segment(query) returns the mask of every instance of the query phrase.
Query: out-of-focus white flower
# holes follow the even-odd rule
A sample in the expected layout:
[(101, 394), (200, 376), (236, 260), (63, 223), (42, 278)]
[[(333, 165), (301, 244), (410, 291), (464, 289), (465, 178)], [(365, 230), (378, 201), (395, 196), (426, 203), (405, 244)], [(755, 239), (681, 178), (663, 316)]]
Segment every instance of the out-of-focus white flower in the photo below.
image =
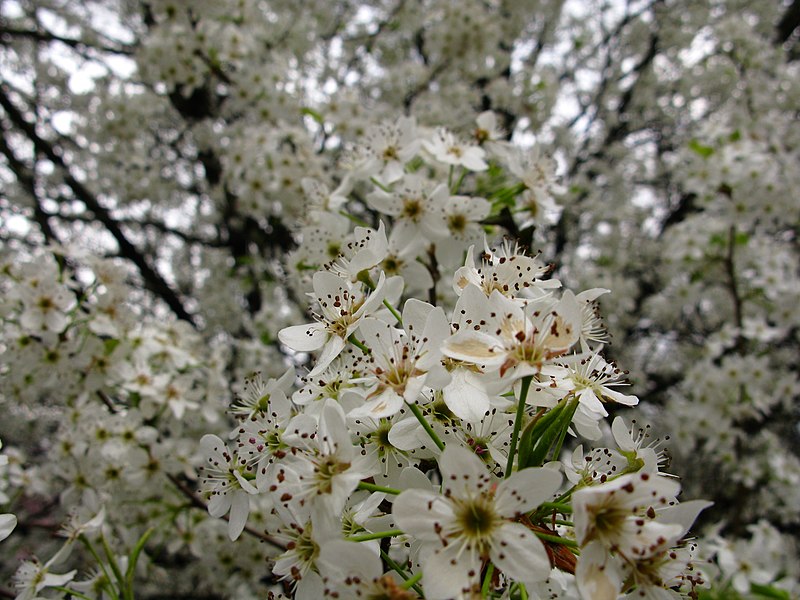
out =
[(462, 166), (471, 171), (484, 171), (489, 167), (485, 160), (485, 151), (479, 147), (458, 141), (453, 134), (445, 129), (439, 128), (432, 139), (422, 140), (422, 147), (436, 160), (448, 165)]

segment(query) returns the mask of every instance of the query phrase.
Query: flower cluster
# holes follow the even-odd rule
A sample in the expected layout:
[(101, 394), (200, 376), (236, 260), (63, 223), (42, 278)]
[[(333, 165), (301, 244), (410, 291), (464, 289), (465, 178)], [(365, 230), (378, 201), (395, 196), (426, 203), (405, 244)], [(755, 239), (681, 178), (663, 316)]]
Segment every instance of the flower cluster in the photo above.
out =
[[(313, 321), (277, 333), (280, 341), (303, 366), (296, 387), (290, 371), (266, 382), (256, 375), (232, 409), (240, 422), (228, 437), (206, 435), (200, 443), (208, 460), (201, 480), (211, 516), (229, 515), (229, 536), (235, 540), (244, 530), (252, 506), (272, 507), (261, 524), (286, 549), (274, 558), (273, 574), (290, 584), (295, 597), (369, 597), (388, 586), (436, 599), (527, 589), (531, 594), (570, 577), (583, 599), (683, 588), (690, 592), (701, 580), (681, 542), (705, 502), (677, 503), (678, 482), (659, 472), (660, 462), (621, 422), (614, 423), (618, 448), (593, 451), (616, 458), (587, 472), (587, 464), (560, 463), (562, 447), (568, 435), (600, 439), (611, 405), (635, 406), (639, 398), (623, 393), (624, 373), (601, 356), (605, 335), (595, 299), (609, 291), (597, 288), (575, 293), (550, 276), (551, 268), (508, 241), (476, 251), (476, 245), (465, 246), (461, 264), (452, 264), (449, 253), (439, 254), (453, 206), (485, 202), (487, 209), (461, 222), (464, 226), (485, 216), (490, 204), (476, 195), (481, 185), (475, 175), (487, 169), (486, 160), (502, 161), (509, 152), (462, 143), (447, 131), (417, 132), (413, 121), (402, 119), (371, 132), (367, 142), (354, 148), (346, 190), (366, 186), (369, 206), (381, 215), (378, 227), (356, 226), (349, 243), (308, 280)], [(401, 269), (386, 269), (401, 262), (398, 255), (417, 263), (433, 256), (451, 266), (449, 290), (432, 296), (437, 305), (414, 296)], [(329, 208), (318, 204), (310, 218), (318, 222)]]

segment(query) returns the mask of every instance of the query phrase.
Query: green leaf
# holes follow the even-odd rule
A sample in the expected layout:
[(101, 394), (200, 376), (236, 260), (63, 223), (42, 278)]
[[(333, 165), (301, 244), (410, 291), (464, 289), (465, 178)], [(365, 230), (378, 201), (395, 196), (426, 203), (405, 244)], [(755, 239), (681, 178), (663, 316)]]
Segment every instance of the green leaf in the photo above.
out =
[(133, 599), (133, 579), (136, 565), (146, 542), (155, 529), (151, 527), (141, 536), (132, 550), (129, 557), (128, 566), (125, 575), (125, 585), (128, 597)]
[(689, 148), (694, 152), (700, 156), (704, 158), (708, 158), (715, 152), (712, 147), (703, 145), (697, 139), (692, 139), (689, 143)]
[(324, 118), (322, 114), (315, 110), (308, 107), (301, 108), (301, 114), (306, 116), (310, 116), (313, 120), (320, 124), (324, 124)]
[(104, 340), (104, 349), (107, 356), (113, 353), (113, 352), (120, 343), (120, 339), (110, 338)]
[(751, 592), (760, 596), (781, 600), (791, 600), (788, 592), (772, 586), (759, 584), (755, 583), (751, 583)]

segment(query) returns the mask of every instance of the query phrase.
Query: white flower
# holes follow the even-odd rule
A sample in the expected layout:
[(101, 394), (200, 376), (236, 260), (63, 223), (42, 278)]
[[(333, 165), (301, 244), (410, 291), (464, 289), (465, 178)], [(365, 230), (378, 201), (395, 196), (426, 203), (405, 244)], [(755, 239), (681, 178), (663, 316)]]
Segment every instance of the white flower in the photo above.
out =
[(450, 598), (459, 593), (471, 591), (478, 582), (482, 561), (488, 559), (511, 579), (531, 585), (550, 576), (550, 561), (542, 543), (531, 530), (514, 520), (552, 497), (561, 483), (561, 473), (547, 468), (525, 469), (498, 483), (490, 474), (480, 459), (468, 450), (457, 446), (448, 446), (438, 460), (443, 482), (441, 494), (422, 489), (405, 490), (394, 500), (393, 513), (398, 526), (423, 544), (423, 585), (427, 598), (433, 600)]
[(377, 551), (368, 545), (340, 540), (332, 540), (323, 544), (319, 553), (318, 565), (324, 582), (326, 595), (335, 598), (391, 598), (397, 600), (411, 600), (418, 596), (402, 589), (392, 577), (384, 576), (381, 559)]
[(208, 512), (213, 517), (219, 518), (230, 512), (228, 535), (232, 541), (238, 538), (245, 526), (250, 508), (249, 494), (257, 494), (256, 488), (247, 480), (255, 477), (252, 466), (230, 452), (224, 442), (216, 435), (206, 434), (200, 441), (201, 448), (206, 458), (206, 462), (201, 481), (203, 492), (210, 494)]
[(677, 502), (675, 498), (680, 490), (679, 484), (674, 480), (647, 473), (624, 475), (605, 483), (578, 490), (573, 495), (573, 517), (577, 542), (583, 547), (593, 541), (600, 541), (606, 549), (611, 549), (632, 561), (651, 556), (662, 547), (664, 539), (676, 539), (683, 533), (683, 527), (676, 523), (662, 522), (656, 519), (658, 512)]
[(442, 309), (415, 299), (409, 299), (404, 306), (403, 319), (406, 330), (401, 331), (379, 320), (370, 318), (364, 319), (360, 329), (364, 342), (371, 350), (370, 361), (366, 368), (367, 372), (364, 382), (369, 386), (365, 404), (350, 412), (349, 417), (367, 417), (378, 418), (387, 417), (397, 413), (405, 403), (415, 403), (428, 378), (442, 380), (435, 383), (446, 383), (448, 378), (440, 362), (441, 354), (439, 348), (442, 342), (449, 334), (449, 325)]
[(264, 414), (278, 406), (287, 406), (287, 396), (293, 385), (295, 377), (295, 371), (293, 367), (289, 367), (279, 379), (270, 378), (265, 383), (259, 372), (254, 373), (245, 380), (244, 394), (237, 397), (231, 409), (232, 414), (249, 419), (260, 413)]
[(383, 221), (381, 221), (377, 230), (364, 227), (356, 227), (353, 233), (355, 240), (347, 244), (345, 254), (350, 257), (340, 256), (331, 267), (331, 271), (343, 277), (347, 277), (352, 282), (357, 282), (360, 272), (370, 269), (383, 261), (389, 252), (389, 246)]
[(487, 142), (493, 142), (503, 140), (506, 133), (497, 123), (497, 115), (492, 111), (483, 111), (476, 119), (476, 128), (473, 134), (476, 141), (480, 144)]
[[(661, 443), (661, 438), (650, 440), (650, 424), (640, 429), (634, 420), (629, 430), (624, 421), (619, 415), (612, 423), (612, 434), (618, 446), (618, 451), (626, 460), (628, 465), (635, 466), (641, 465), (641, 471), (656, 473), (668, 462), (669, 458), (665, 450), (657, 451)], [(648, 441), (647, 445), (643, 447), (644, 441)]]
[(542, 279), (550, 270), (550, 266), (544, 264), (536, 257), (526, 256), (516, 244), (512, 244), (506, 240), (500, 248), (494, 249), (484, 248), (481, 267), (475, 267), (474, 246), (469, 247), (464, 265), (456, 271), (453, 280), (453, 288), (459, 296), (469, 284), (473, 284), (481, 289), (489, 297), (493, 291), (497, 291), (524, 304), (526, 298), (541, 297), (548, 290), (560, 287), (560, 281)]
[(537, 310), (532, 303), (523, 308), (495, 290), (488, 299), (474, 286), (468, 286), (464, 291), (456, 309), (470, 316), (471, 328), (461, 327), (457, 333), (444, 342), (442, 351), (446, 356), (469, 363), (485, 366), (490, 369), (498, 368), (501, 378), (509, 371), (513, 372), (512, 379), (539, 373), (545, 362), (567, 352), (578, 339), (580, 328), (580, 314), (578, 305), (573, 294), (567, 290), (559, 302), (545, 310)]
[(367, 202), (371, 208), (387, 215), (394, 217), (393, 232), (398, 244), (403, 247), (413, 243), (419, 244), (425, 240), (436, 240), (444, 238), (448, 235), (446, 227), (440, 208), (449, 199), (449, 191), (446, 185), (442, 184), (432, 187), (429, 181), (417, 174), (408, 174), (396, 183), (391, 192), (378, 189), (367, 196)]
[[(52, 559), (43, 565), (36, 560), (26, 560), (21, 563), (14, 576), (14, 582), (19, 591), (16, 600), (33, 600), (39, 597), (39, 592), (49, 587), (62, 586), (72, 581), (78, 570), (73, 570), (64, 574), (51, 573), (50, 569), (54, 560)], [(60, 558), (60, 552), (54, 558)]]
[(379, 126), (370, 128), (365, 135), (363, 143), (354, 149), (351, 159), (355, 175), (365, 177), (375, 176), (383, 182), (389, 184), (398, 180), (403, 176), (405, 165), (418, 153), (420, 141), (417, 135), (416, 124), (414, 117), (401, 117), (394, 123), (385, 122)]
[[(299, 449), (281, 462), (274, 463), (270, 468), (268, 489), (277, 504), (294, 514), (317, 514), (338, 519), (349, 496), (356, 488), (359, 481), (374, 474), (366, 469), (367, 461), (352, 442), (342, 409), (335, 401), (328, 400), (321, 409), (318, 432), (308, 440), (309, 448), (306, 452)], [(297, 516), (298, 522), (306, 519)]]
[(320, 310), (315, 323), (287, 327), (278, 332), (281, 343), (296, 351), (307, 352), (323, 349), (315, 365), (308, 376), (313, 376), (323, 371), (344, 349), (347, 339), (357, 328), (361, 319), (376, 310), (381, 304), (384, 298), (385, 275), (381, 273), (378, 283), (371, 294), (365, 294), (361, 289), (361, 285), (352, 283), (328, 271), (319, 271), (314, 275), (313, 282), (314, 291), (312, 295), (316, 300)]
[(435, 159), (445, 164), (456, 166), (462, 166), (471, 171), (485, 171), (489, 166), (485, 161), (485, 151), (479, 147), (458, 141), (452, 133), (443, 128), (439, 128), (432, 139), (422, 141), (423, 148)]

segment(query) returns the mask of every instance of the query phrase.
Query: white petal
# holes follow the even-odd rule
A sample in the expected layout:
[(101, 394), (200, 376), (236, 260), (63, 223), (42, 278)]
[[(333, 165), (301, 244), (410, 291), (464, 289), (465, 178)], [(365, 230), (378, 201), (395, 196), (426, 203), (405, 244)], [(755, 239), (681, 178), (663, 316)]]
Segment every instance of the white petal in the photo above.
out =
[(583, 388), (578, 394), (578, 398), (582, 406), (591, 413), (604, 417), (608, 415), (601, 401), (594, 392), (594, 390), (590, 388)]
[(348, 417), (355, 418), (371, 417), (376, 419), (380, 418), (389, 417), (399, 412), (404, 405), (404, 401), (403, 397), (398, 395), (393, 389), (387, 388), (381, 393), (361, 406), (349, 412)]
[(638, 404), (639, 400), (637, 396), (633, 395), (626, 395), (607, 387), (603, 387), (602, 392), (604, 396), (607, 396), (617, 403), (629, 406), (634, 406)]
[(211, 495), (208, 505), (208, 509), (209, 515), (216, 518), (220, 518), (228, 512), (231, 506), (232, 498), (232, 493), (215, 493)]
[(418, 335), (422, 335), (428, 316), (434, 307), (428, 303), (414, 298), (407, 300), (403, 308), (402, 317), (404, 326), (407, 330), (412, 331)]
[(229, 463), (228, 459), (223, 454), (227, 452), (227, 446), (218, 436), (211, 434), (205, 434), (200, 441), (200, 447), (204, 455), (209, 458), (206, 460), (215, 468), (225, 468)]
[(445, 403), (452, 412), (460, 418), (475, 423), (480, 422), (490, 408), (490, 402), (488, 394), (480, 383), (480, 379), (466, 368), (456, 368), (451, 372), (452, 380), (443, 390), (443, 398)]
[(357, 577), (363, 581), (370, 581), (380, 577), (383, 573), (381, 560), (372, 547), (364, 544), (339, 540), (333, 540), (323, 543), (317, 560), (317, 564), (323, 576), (338, 582), (341, 582), (347, 578)]
[(325, 343), (329, 335), (322, 324), (314, 322), (310, 324), (291, 326), (283, 329), (279, 331), (278, 336), (281, 343), (290, 348), (296, 351), (303, 352), (308, 352), (320, 349)]
[(506, 360), (506, 353), (497, 339), (485, 333), (476, 331), (461, 331), (446, 340), (442, 347), (443, 354), (452, 358), (470, 363), (484, 364), (488, 366), (499, 366)]
[(619, 564), (608, 554), (603, 546), (596, 542), (592, 542), (582, 549), (576, 569), (576, 580), (581, 597), (585, 600), (617, 600), (623, 579)]
[(400, 450), (407, 451), (416, 450), (426, 444), (423, 434), (427, 439), (427, 435), (422, 428), (418, 420), (412, 416), (395, 423), (391, 428), (389, 432), (388, 438), (391, 445)]
[(330, 336), (325, 344), (322, 352), (319, 356), (313, 369), (309, 372), (308, 377), (314, 377), (326, 369), (335, 358), (339, 355), (346, 345), (345, 339), (338, 336)]
[(399, 528), (422, 541), (439, 542), (437, 527), (442, 524), (453, 520), (453, 514), (452, 505), (440, 495), (429, 490), (417, 489), (411, 489), (402, 492), (394, 501), (392, 513)]
[(550, 560), (544, 546), (534, 533), (521, 524), (515, 523), (504, 523), (496, 534), (500, 543), (493, 544), (490, 553), (491, 560), (508, 576), (527, 585), (531, 585), (543, 581), (549, 577), (551, 570)]
[(630, 452), (636, 450), (636, 446), (633, 442), (630, 432), (622, 417), (617, 416), (612, 423), (612, 433), (615, 441), (620, 449), (625, 452)]
[(8, 537), (13, 530), (16, 526), (17, 522), (17, 517), (12, 514), (0, 514), (0, 541), (1, 541)]
[(231, 541), (236, 540), (241, 534), (244, 529), (250, 509), (249, 498), (248, 494), (242, 491), (238, 491), (233, 494), (231, 506), (231, 512), (229, 522), (228, 534)]
[(62, 586), (70, 582), (75, 576), (78, 570), (74, 570), (64, 574), (46, 573), (42, 580), (36, 585), (36, 590), (38, 591), (46, 587)]
[(453, 543), (446, 547), (442, 548), (428, 557), (423, 566), (423, 577), (422, 581), (426, 599), (433, 600), (444, 600), (461, 597), (460, 592), (469, 590), (472, 584), (477, 581), (480, 571), (480, 561), (476, 553), (465, 550), (459, 554), (460, 549), (458, 544)]
[(528, 512), (539, 506), (543, 502), (551, 500), (554, 494), (562, 483), (562, 473), (550, 468), (528, 468), (516, 472), (498, 485), (495, 498), (496, 508), (501, 515), (509, 517)]
[(485, 465), (474, 453), (460, 446), (448, 445), (439, 459), (439, 466), (442, 476), (442, 486), (443, 492), (446, 496), (465, 497), (465, 490), (476, 491), (476, 486), (482, 483), (486, 486), (490, 478)]
[(694, 500), (670, 506), (658, 512), (658, 520), (665, 523), (671, 523), (680, 525), (683, 529), (678, 537), (683, 537), (688, 531), (696, 519), (700, 512), (713, 505), (713, 502), (702, 500)]

